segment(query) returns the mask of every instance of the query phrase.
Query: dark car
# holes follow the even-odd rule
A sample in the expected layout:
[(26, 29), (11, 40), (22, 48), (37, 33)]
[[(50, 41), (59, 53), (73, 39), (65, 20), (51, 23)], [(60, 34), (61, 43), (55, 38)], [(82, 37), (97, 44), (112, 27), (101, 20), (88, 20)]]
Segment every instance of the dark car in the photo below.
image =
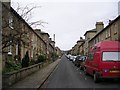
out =
[(87, 60), (87, 56), (83, 55), (85, 56), (81, 56), (82, 62), (80, 64), (80, 69), (83, 70), (84, 70), (85, 61)]
[(74, 65), (78, 67), (80, 67), (80, 63), (82, 62), (81, 57), (81, 55), (77, 56), (74, 62)]

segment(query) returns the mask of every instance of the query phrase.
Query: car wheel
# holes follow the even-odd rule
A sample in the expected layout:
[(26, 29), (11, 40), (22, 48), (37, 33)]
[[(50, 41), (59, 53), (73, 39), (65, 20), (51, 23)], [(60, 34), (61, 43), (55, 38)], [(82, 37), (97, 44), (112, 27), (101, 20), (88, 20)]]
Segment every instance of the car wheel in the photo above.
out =
[(94, 78), (94, 82), (97, 83), (99, 82), (99, 77), (95, 72), (93, 78)]

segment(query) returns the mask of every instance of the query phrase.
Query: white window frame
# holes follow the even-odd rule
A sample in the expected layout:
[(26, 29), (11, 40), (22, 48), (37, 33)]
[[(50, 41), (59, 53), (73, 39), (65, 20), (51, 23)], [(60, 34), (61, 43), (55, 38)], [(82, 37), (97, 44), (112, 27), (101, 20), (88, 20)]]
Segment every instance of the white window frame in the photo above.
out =
[(10, 16), (9, 19), (9, 27), (12, 29), (14, 29), (13, 24), (13, 16)]
[(118, 33), (117, 32), (117, 24), (114, 24), (114, 34)]
[(111, 35), (111, 26), (108, 30), (108, 37), (112, 36)]
[[(8, 46), (8, 54), (11, 55), (12, 55), (12, 45), (10, 43), (10, 46)], [(8, 42), (11, 43), (13, 42), (11, 41)]]
[(18, 55), (18, 43), (17, 41), (16, 48), (16, 55)]
[(105, 35), (106, 33), (105, 37), (107, 40), (108, 36), (108, 30), (106, 30)]

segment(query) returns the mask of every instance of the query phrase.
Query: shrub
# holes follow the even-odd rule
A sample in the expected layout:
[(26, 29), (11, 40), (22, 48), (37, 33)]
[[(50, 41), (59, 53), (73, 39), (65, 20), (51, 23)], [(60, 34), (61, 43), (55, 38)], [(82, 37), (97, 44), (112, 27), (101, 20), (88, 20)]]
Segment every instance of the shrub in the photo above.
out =
[(53, 61), (55, 61), (58, 57), (58, 55), (54, 52), (53, 51), (51, 58), (52, 56)]
[(29, 56), (28, 51), (27, 51), (23, 59), (22, 60), (22, 68), (30, 66), (29, 65)]
[(30, 63), (28, 64), (33, 65), (36, 63), (34, 59), (31, 59)]
[(39, 55), (37, 60), (37, 64), (38, 63), (46, 61), (46, 55)]
[(21, 64), (16, 64), (11, 61), (7, 61), (6, 64), (6, 66), (4, 70), (3, 69), (3, 73), (5, 73), (12, 72), (12, 71), (21, 69)]

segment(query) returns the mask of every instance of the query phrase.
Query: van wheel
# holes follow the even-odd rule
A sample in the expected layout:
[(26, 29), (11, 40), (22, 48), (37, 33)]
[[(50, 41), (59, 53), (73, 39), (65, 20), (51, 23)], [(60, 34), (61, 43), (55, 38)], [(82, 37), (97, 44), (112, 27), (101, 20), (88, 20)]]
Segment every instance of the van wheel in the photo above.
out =
[(97, 83), (99, 82), (99, 77), (95, 72), (94, 74), (94, 82)]

